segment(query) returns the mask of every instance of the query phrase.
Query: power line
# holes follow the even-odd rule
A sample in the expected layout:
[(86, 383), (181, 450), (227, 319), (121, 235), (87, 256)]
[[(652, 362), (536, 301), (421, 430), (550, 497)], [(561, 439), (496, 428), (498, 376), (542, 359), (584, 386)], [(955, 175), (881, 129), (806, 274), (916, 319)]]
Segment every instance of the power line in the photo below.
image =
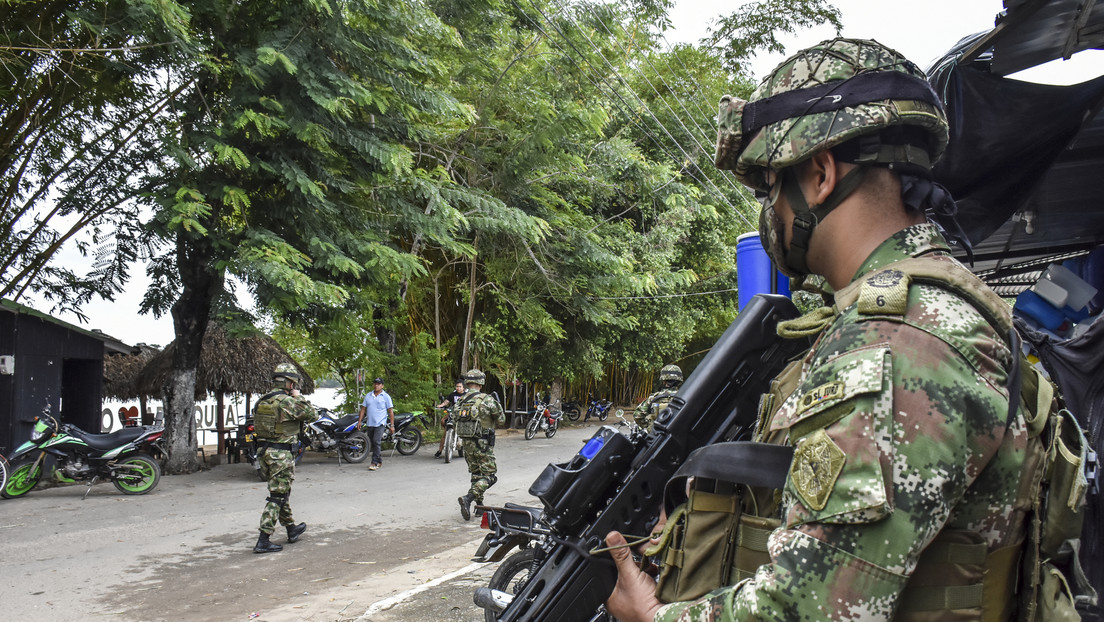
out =
[(705, 292), (694, 292), (671, 294), (664, 294), (641, 296), (627, 296), (605, 297), (592, 297), (596, 300), (633, 300), (648, 299), (677, 298), (718, 294), (732, 292), (737, 292), (738, 288), (728, 288), (730, 289), (717, 290)]
[[(583, 33), (584, 38), (624, 87), (638, 101), (638, 108), (644, 111), (682, 154), (689, 161), (694, 161), (684, 146), (677, 140), (643, 100), (620, 74), (615, 66), (609, 61), (598, 47), (585, 33), (578, 23), (565, 11), (563, 6), (558, 6), (565, 18), (578, 30)], [(712, 180), (699, 168), (704, 180), (687, 169), (686, 174), (697, 181), (703, 189), (710, 191), (724, 203), (729, 205), (749, 227), (755, 227), (743, 213), (732, 205)], [(612, 85), (606, 88), (625, 106), (627, 119), (635, 124), (674, 162), (679, 162), (656, 136), (633, 119), (632, 107)], [(541, 15), (549, 25), (559, 36), (578, 56), (581, 61), (580, 68), (585, 72), (586, 57), (548, 15), (530, 0), (530, 7)], [(570, 57), (565, 50), (549, 37), (549, 41), (564, 53)], [(547, 36), (547, 31), (539, 24), (533, 24)], [(524, 10), (515, 2), (518, 10)], [(603, 89), (595, 83), (596, 88)], [(687, 130), (687, 134), (694, 136)]]

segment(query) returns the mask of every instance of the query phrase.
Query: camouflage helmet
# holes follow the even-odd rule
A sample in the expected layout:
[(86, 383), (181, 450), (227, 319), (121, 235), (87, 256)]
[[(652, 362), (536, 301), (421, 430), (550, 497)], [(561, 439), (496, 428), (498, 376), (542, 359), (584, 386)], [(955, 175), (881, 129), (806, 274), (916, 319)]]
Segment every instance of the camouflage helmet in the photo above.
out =
[(485, 383), (486, 377), (483, 372), (476, 368), (472, 368), (464, 374), (463, 378), (464, 384), (471, 383), (483, 386)]
[(676, 365), (670, 364), (661, 368), (659, 375), (661, 382), (675, 381), (681, 383), (683, 380), (682, 370)]
[(296, 383), (300, 383), (300, 375), (297, 368), (293, 364), (287, 363), (282, 363), (277, 365), (272, 376), (274, 380), (278, 380), (281, 378), (292, 381)]
[(820, 152), (863, 136), (855, 163), (879, 163), (890, 167), (909, 166), (927, 170), (942, 154), (948, 142), (948, 126), (941, 102), (921, 70), (899, 53), (875, 41), (837, 38), (808, 48), (782, 62), (752, 95), (750, 103), (728, 95), (721, 99), (718, 119), (719, 131), (715, 163), (719, 168), (733, 170), (742, 183), (760, 191), (768, 190), (765, 173), (768, 168), (778, 170), (797, 164)]

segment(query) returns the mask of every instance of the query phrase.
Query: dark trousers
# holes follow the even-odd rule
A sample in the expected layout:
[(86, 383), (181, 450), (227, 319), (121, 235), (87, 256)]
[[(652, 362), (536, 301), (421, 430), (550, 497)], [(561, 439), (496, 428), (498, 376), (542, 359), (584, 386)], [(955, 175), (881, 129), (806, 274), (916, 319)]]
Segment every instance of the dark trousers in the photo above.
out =
[(372, 454), (371, 464), (382, 464), (381, 447), (385, 426), (370, 426), (365, 428), (370, 442)]

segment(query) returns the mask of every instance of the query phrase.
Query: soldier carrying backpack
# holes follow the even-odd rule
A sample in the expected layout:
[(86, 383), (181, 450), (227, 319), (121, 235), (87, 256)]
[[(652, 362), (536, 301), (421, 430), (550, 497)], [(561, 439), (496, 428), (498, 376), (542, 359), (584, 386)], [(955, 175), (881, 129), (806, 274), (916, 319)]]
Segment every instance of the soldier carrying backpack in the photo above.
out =
[(1075, 421), (1060, 414), (1049, 384), (1023, 365), (1008, 306), (952, 257), (943, 231), (955, 232), (953, 200), (930, 179), (930, 167), (947, 145), (947, 123), (940, 102), (920, 70), (898, 53), (874, 41), (835, 39), (803, 51), (780, 64), (747, 102), (725, 97), (721, 103), (717, 164), (757, 191), (761, 201), (760, 236), (774, 263), (790, 277), (820, 276), (833, 304), (779, 326), (780, 336), (817, 335), (811, 350), (779, 375), (761, 402), (756, 440), (792, 448), (792, 458), (776, 489), (750, 489), (738, 477), (721, 477), (730, 443), (705, 447), (685, 462), (683, 476), (668, 486), (668, 520), (660, 541), (662, 568), (658, 586), (635, 567), (620, 533), (609, 534), (620, 579), (606, 606), (619, 620), (950, 620), (1075, 619), (1069, 564), (1076, 556), (1077, 516), (1085, 494), (1086, 443)]

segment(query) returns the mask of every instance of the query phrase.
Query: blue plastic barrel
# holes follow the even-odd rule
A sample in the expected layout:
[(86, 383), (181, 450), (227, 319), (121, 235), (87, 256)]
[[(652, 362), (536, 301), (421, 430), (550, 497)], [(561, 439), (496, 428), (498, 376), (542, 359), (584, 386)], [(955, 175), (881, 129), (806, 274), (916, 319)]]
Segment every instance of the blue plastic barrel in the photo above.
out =
[(1059, 330), (1067, 320), (1061, 311), (1057, 309), (1029, 288), (1017, 296), (1014, 308), (1030, 317), (1044, 327), (1052, 331)]
[(776, 287), (772, 290), (771, 278), (772, 268), (770, 259), (762, 245), (758, 233), (750, 232), (737, 237), (737, 257), (738, 303), (740, 311), (748, 304), (754, 295), (764, 293), (775, 293), (790, 297), (789, 279), (778, 271), (774, 271), (776, 277)]

